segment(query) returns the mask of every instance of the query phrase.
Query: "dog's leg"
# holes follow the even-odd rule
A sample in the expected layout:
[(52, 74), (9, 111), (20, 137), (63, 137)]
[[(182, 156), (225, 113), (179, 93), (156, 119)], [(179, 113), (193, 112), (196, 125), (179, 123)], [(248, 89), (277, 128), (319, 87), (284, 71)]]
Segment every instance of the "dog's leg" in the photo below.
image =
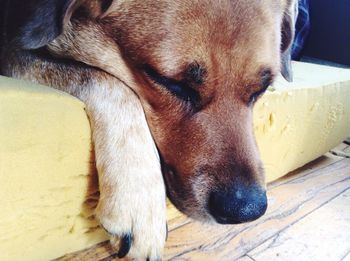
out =
[(131, 251), (131, 256), (141, 259), (149, 258), (153, 260), (161, 257), (166, 235), (165, 204), (165, 190), (156, 149), (150, 133), (139, 101), (135, 94), (121, 83), (117, 84), (115, 80), (112, 84), (95, 85), (94, 89), (86, 100), (87, 108), (91, 123), (95, 145), (96, 161), (98, 170), (101, 194), (97, 210), (97, 215), (104, 228), (114, 236), (111, 243), (118, 244), (117, 238), (122, 237), (121, 248), (119, 254), (123, 257), (127, 252), (132, 239), (134, 247)]
[[(49, 85), (70, 93), (85, 102), (87, 113), (90, 119), (95, 149), (97, 169), (99, 174), (100, 198), (96, 213), (102, 225), (112, 236), (112, 244), (119, 249), (119, 257), (126, 255), (131, 245), (130, 257), (140, 260), (157, 260), (161, 258), (166, 236), (166, 218), (165, 189), (160, 167), (159, 157), (148, 127), (141, 104), (138, 98), (131, 90), (118, 80), (102, 72), (89, 68), (84, 68), (47, 62), (31, 57), (25, 57), (22, 53), (23, 61), (32, 61), (28, 64), (13, 64), (7, 63), (7, 75)], [(12, 57), (12, 62), (18, 58)]]

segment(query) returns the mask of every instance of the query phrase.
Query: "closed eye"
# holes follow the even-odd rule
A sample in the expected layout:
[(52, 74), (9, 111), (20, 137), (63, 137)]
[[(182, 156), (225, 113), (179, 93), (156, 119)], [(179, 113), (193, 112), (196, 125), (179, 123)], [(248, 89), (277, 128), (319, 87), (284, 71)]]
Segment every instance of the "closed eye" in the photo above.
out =
[(269, 86), (267, 86), (252, 94), (249, 101), (249, 104), (253, 104), (258, 98), (264, 94)]
[(257, 91), (252, 94), (249, 100), (249, 104), (253, 104), (262, 94), (264, 94), (267, 89), (272, 83), (274, 78), (271, 70), (269, 69), (265, 69), (261, 71), (260, 75), (261, 79), (261, 83), (259, 84), (261, 87), (261, 89)]
[(191, 102), (194, 105), (198, 104), (199, 102), (200, 97), (198, 92), (190, 87), (184, 80), (180, 81), (169, 78), (161, 75), (155, 70), (151, 67), (147, 65), (143, 66), (143, 70), (148, 77), (154, 82), (159, 85), (163, 87), (167, 90), (173, 95), (182, 100), (187, 102)]

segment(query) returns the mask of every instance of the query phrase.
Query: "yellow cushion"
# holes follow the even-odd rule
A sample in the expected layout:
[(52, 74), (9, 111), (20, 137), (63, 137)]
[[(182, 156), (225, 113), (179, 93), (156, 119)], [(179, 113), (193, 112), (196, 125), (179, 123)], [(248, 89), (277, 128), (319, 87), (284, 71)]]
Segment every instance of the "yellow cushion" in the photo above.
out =
[(254, 117), (255, 132), (263, 161), (265, 166), (268, 182), (277, 179), (291, 171), (296, 169), (317, 158), (336, 146), (350, 135), (350, 69), (344, 69), (305, 63), (293, 63), (295, 78), (293, 83), (289, 83), (280, 78), (276, 82), (273, 87), (274, 90), (269, 92), (261, 98), (255, 106)]
[(91, 206), (96, 198), (96, 177), (93, 181), (90, 134), (90, 127), (84, 108), (84, 104), (75, 98), (68, 95), (49, 88), (1, 77), (0, 82), (0, 192), (1, 203), (0, 232), (0, 260), (46, 260), (61, 256), (65, 253), (82, 249), (106, 239), (106, 235), (100, 229), (96, 230), (97, 222), (91, 218), (92, 214)]

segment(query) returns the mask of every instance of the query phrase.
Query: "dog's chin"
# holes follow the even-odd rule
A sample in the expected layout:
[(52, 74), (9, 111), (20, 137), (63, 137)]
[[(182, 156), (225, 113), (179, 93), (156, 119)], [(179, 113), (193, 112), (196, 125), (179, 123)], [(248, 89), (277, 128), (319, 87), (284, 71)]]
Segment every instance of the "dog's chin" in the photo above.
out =
[(163, 174), (165, 182), (168, 197), (171, 202), (177, 209), (190, 218), (204, 223), (214, 224), (217, 223), (214, 218), (210, 215), (208, 211), (206, 202), (208, 197), (204, 195), (198, 195), (192, 190), (186, 189), (187, 185), (182, 185), (176, 177), (174, 172), (170, 169), (163, 169)]

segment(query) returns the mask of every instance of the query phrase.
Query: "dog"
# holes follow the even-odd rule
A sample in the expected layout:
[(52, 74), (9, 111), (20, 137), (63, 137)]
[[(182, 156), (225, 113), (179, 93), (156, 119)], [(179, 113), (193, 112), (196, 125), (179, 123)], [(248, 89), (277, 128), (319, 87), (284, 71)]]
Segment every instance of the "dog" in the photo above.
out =
[(290, 55), (297, 9), (297, 0), (268, 0), (264, 1), (226, 0), (215, 1), (207, 0), (29, 0), (0, 0), (2, 15), (2, 34), (1, 73), (7, 76), (24, 79), (51, 86), (69, 93), (84, 101), (91, 124), (101, 196), (95, 213), (101, 224), (111, 235), (111, 242), (118, 250), (117, 256), (121, 258), (127, 255), (138, 260), (160, 260), (166, 239), (165, 186), (168, 196), (178, 209), (190, 217), (205, 222), (236, 224), (255, 220), (265, 213), (267, 206), (264, 172), (253, 132), (252, 109), (255, 102), (265, 91), (280, 71), (287, 80), (292, 80)]

